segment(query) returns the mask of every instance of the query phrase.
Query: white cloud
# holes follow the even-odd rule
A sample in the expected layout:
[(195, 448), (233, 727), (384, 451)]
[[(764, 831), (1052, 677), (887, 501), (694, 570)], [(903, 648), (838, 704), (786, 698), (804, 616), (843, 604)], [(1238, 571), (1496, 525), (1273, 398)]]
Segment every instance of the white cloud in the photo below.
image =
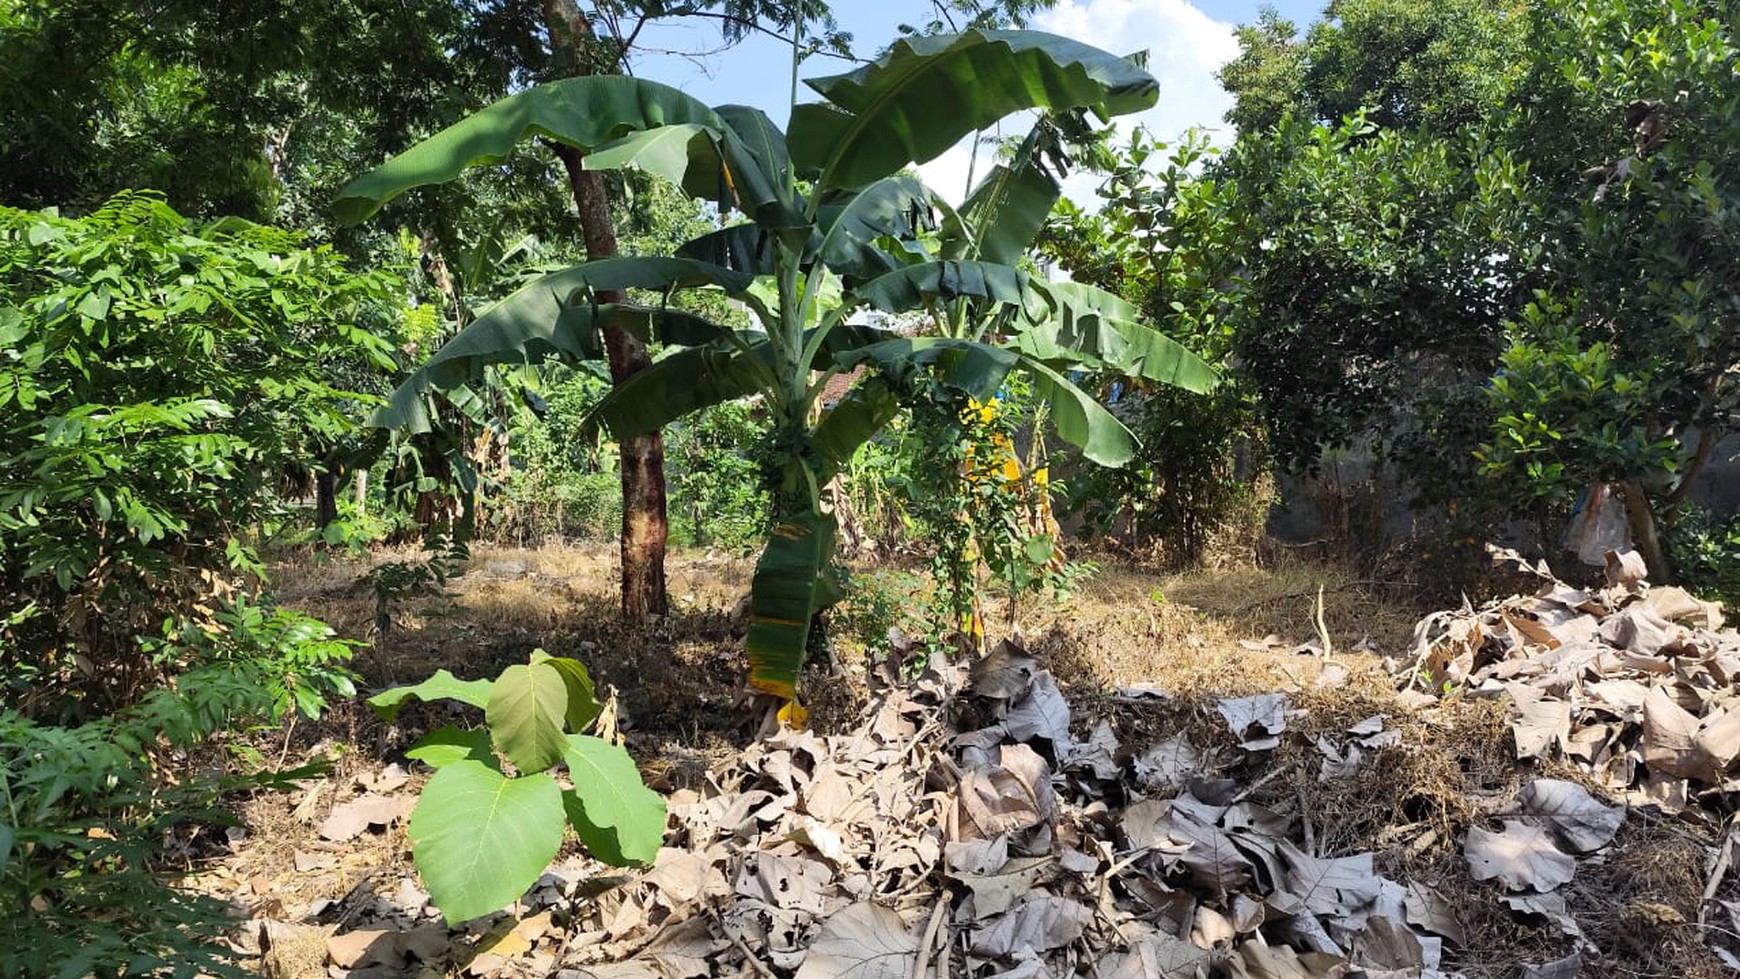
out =
[(1171, 141), (1192, 125), (1219, 130), (1216, 141), (1230, 141), (1230, 128), (1222, 118), (1234, 101), (1214, 77), (1217, 71), (1239, 53), (1233, 24), (1216, 21), (1186, 0), (1064, 0), (1038, 17), (1034, 26), (1122, 54), (1144, 49), (1149, 51), (1148, 69), (1160, 81), (1159, 102), (1155, 108), (1133, 116), (1119, 117), (1120, 128), (1128, 129), (1141, 123), (1162, 140)]
[[(1214, 20), (1186, 0), (1064, 0), (1039, 16), (1033, 26), (1121, 54), (1145, 49), (1149, 51), (1148, 70), (1159, 80), (1159, 101), (1154, 109), (1114, 120), (1124, 133), (1141, 124), (1162, 141), (1174, 141), (1190, 126), (1207, 128), (1216, 143), (1229, 144), (1233, 134), (1222, 118), (1233, 102), (1216, 79), (1216, 72), (1239, 53), (1232, 24)], [(971, 139), (963, 141), (936, 159), (916, 168), (927, 185), (957, 205), (965, 196)], [(1101, 179), (1098, 175), (1076, 174), (1065, 181), (1065, 193), (1083, 207), (1099, 206), (1094, 191)], [(1003, 134), (1023, 133), (1030, 117), (1023, 114), (1004, 120)], [(994, 161), (994, 150), (981, 146), (974, 173), (981, 176)]]

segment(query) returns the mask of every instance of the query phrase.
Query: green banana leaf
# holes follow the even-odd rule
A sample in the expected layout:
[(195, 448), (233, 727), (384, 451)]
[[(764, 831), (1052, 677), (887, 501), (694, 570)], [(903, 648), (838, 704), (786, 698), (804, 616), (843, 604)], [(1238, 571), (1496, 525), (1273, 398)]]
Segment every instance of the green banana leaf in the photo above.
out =
[(702, 235), (678, 246), (674, 253), (679, 257), (693, 259), (752, 276), (770, 276), (775, 272), (773, 239), (767, 231), (754, 223), (742, 223)]
[(812, 444), (820, 463), (817, 478), (824, 483), (846, 466), (857, 449), (884, 428), (900, 411), (899, 401), (880, 375), (871, 375), (850, 389), (837, 405), (826, 406), (812, 437)]
[(688, 312), (623, 304), (582, 305), (559, 308), (559, 299), (548, 299), (548, 310), (532, 309), (540, 304), (527, 297), (526, 301), (493, 317), (494, 307), (451, 339), (400, 385), (370, 419), (370, 426), (424, 433), (434, 429), (424, 396), (431, 391), (462, 391), (482, 378), (485, 367), (503, 364), (535, 365), (552, 359), (571, 366), (602, 356), (597, 332), (610, 325), (648, 339), (681, 344), (703, 343), (728, 334), (727, 329)]
[(720, 342), (675, 350), (611, 389), (586, 417), (582, 428), (592, 431), (601, 426), (617, 441), (658, 430), (671, 422), (706, 407), (763, 392), (772, 367), (773, 353), (764, 334), (740, 332), (738, 336), (746, 351)]
[(960, 34), (901, 39), (884, 57), (853, 72), (807, 81), (827, 102), (794, 106), (788, 141), (793, 162), (802, 173), (817, 174), (819, 187), (858, 187), (894, 173), (909, 163), (931, 161), (969, 134), (1022, 109), (1087, 107), (1101, 117), (1149, 109), (1157, 101), (1158, 85), (1152, 76), (1124, 59), (1076, 41), (1037, 31), (971, 31)]
[(842, 275), (865, 279), (900, 268), (909, 263), (893, 256), (878, 245), (880, 239), (912, 240), (928, 223), (933, 193), (916, 178), (901, 175), (881, 179), (859, 191), (842, 194), (840, 200), (823, 204), (818, 210), (818, 226), (822, 235), (815, 252), (831, 270)]
[(805, 657), (811, 621), (815, 613), (826, 605), (834, 588), (827, 572), (834, 548), (835, 523), (831, 516), (806, 511), (787, 518), (773, 528), (752, 579), (750, 603), (751, 618), (746, 640), (746, 655), (750, 668), (749, 684), (753, 689), (792, 701)]
[(916, 364), (933, 367), (943, 382), (982, 402), (993, 395), (1012, 369), (1028, 373), (1039, 396), (1050, 402), (1058, 435), (1081, 450), (1084, 457), (1100, 465), (1118, 467), (1133, 457), (1136, 441), (1129, 429), (1094, 398), (1052, 367), (1033, 357), (1007, 348), (976, 341), (943, 337), (920, 337), (889, 340), (858, 349), (840, 357), (843, 364), (869, 363), (896, 377)]
[(395, 197), (417, 187), (448, 182), (468, 167), (502, 162), (521, 141), (541, 136), (588, 152), (631, 133), (671, 125), (698, 124), (724, 133), (727, 122), (705, 104), (670, 86), (625, 76), (588, 76), (547, 83), (505, 98), (430, 137), (345, 187), (332, 207), (341, 223), (355, 223), (370, 216)]
[(1163, 383), (1201, 394), (1211, 390), (1220, 382), (1216, 370), (1189, 349), (1142, 322), (1139, 312), (1123, 298), (1089, 285), (1070, 282), (1035, 282), (1032, 287), (1044, 303), (1030, 304), (1023, 313), (1027, 320), (1021, 331), (1011, 338), (1011, 345), (1026, 356), (1055, 365), (1079, 365), (1104, 368), (1126, 376)]
[(722, 120), (719, 127), (693, 123), (666, 126), (631, 133), (619, 139), (589, 150), (582, 163), (589, 171), (635, 168), (667, 178), (692, 197), (717, 203), (722, 213), (736, 206), (766, 228), (803, 227), (802, 207), (783, 198), (784, 174), (765, 171), (761, 160)]
[(886, 273), (858, 286), (855, 294), (876, 309), (896, 313), (926, 308), (933, 299), (945, 302), (961, 297), (972, 297), (1015, 306), (1023, 306), (1029, 301), (1028, 276), (1018, 269), (1003, 264), (966, 260), (946, 260), (911, 265)]
[(975, 188), (959, 210), (957, 222), (945, 221), (942, 231), (944, 258), (969, 258), (1013, 265), (1024, 255), (1061, 195), (1061, 188), (1049, 173), (1029, 161), (1017, 166), (997, 164)]

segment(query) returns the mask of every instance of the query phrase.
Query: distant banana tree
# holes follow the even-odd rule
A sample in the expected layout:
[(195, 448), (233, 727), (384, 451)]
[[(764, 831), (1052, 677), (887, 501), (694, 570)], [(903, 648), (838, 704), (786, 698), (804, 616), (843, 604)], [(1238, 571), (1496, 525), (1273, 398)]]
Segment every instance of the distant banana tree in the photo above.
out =
[[(600, 328), (610, 323), (667, 346), (667, 355), (608, 394), (595, 419), (621, 440), (722, 401), (760, 394), (772, 429), (774, 528), (754, 575), (747, 652), (755, 689), (793, 699), (813, 615), (826, 601), (834, 524), (822, 506), (821, 487), (900, 407), (886, 383), (860, 383), (844, 400), (817, 413), (817, 401), (830, 377), (866, 364), (883, 375), (925, 369), (977, 399), (992, 396), (1012, 370), (1022, 370), (1050, 400), (1058, 433), (1098, 464), (1121, 465), (1134, 451), (1129, 430), (1064, 373), (1083, 363), (1203, 390), (1216, 380), (1210, 368), (1182, 347), (1138, 323), (1126, 304), (1095, 289), (1033, 281), (1014, 265), (1056, 197), (1032, 193), (1022, 167), (995, 169), (961, 210), (930, 226), (940, 201), (902, 168), (934, 158), (967, 136), (1022, 108), (1086, 108), (1103, 118), (1152, 106), (1158, 90), (1153, 77), (1125, 60), (1068, 39), (1027, 31), (973, 31), (900, 41), (881, 59), (852, 72), (808, 82), (827, 101), (794, 106), (789, 136), (757, 110), (740, 106), (711, 107), (664, 85), (623, 77), (576, 78), (538, 87), (501, 101), (412, 148), (346, 188), (336, 208), (345, 220), (362, 220), (399, 193), (503, 160), (519, 141), (538, 137), (577, 147), (591, 169), (642, 168), (749, 220), (685, 244), (673, 256), (616, 258), (587, 263), (538, 280), (494, 306), (443, 347), (394, 394), (377, 421), (414, 430), (427, 425), (422, 392), (466, 386), (491, 364), (596, 358)], [(720, 289), (749, 308), (760, 328), (735, 330), (659, 304), (596, 301), (596, 295), (632, 289), (668, 295), (679, 289)], [(954, 327), (935, 336), (897, 337), (847, 321), (866, 307), (893, 312), (925, 310)], [(983, 318), (968, 331), (963, 299)]]

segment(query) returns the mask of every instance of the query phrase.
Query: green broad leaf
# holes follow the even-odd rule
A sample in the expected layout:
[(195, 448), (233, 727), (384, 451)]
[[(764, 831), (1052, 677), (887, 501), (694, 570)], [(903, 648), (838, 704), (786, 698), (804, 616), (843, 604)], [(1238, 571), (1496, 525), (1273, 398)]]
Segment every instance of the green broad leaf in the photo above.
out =
[(896, 313), (925, 308), (932, 301), (947, 302), (960, 297), (978, 298), (1008, 305), (1020, 306), (1027, 301), (1028, 276), (1017, 269), (1001, 264), (968, 260), (947, 260), (911, 265), (879, 276), (857, 287), (854, 293), (875, 308)]
[(908, 176), (893, 176), (879, 180), (860, 191), (845, 193), (843, 201), (826, 203), (818, 211), (818, 224), (822, 232), (816, 253), (832, 271), (843, 275), (864, 278), (892, 271), (906, 264), (876, 245), (879, 239), (912, 240), (929, 222), (932, 194), (919, 180)]
[(390, 723), (396, 719), (397, 712), (408, 698), (431, 702), (441, 699), (450, 699), (481, 708), (485, 707), (491, 695), (493, 683), (487, 680), (460, 680), (443, 668), (428, 679), (414, 686), (392, 688), (369, 698), (368, 702), (378, 715)]
[(802, 172), (819, 174), (820, 187), (858, 187), (894, 173), (906, 165), (933, 160), (970, 133), (986, 128), (1013, 112), (1034, 108), (1089, 108), (1102, 118), (1149, 108), (1157, 102), (1158, 84), (1152, 76), (1124, 59), (1076, 41), (1037, 31), (971, 31), (960, 34), (901, 39), (882, 58), (850, 73), (809, 80), (808, 84), (828, 101), (794, 106), (788, 142), (793, 163)]
[(1028, 304), (1023, 315), (1027, 322), (1012, 344), (1025, 355), (1054, 364), (1079, 364), (1103, 367), (1129, 377), (1136, 377), (1200, 393), (1212, 390), (1220, 382), (1216, 370), (1189, 349), (1142, 322), (1139, 312), (1121, 297), (1089, 285), (1070, 282), (1034, 282), (1033, 289), (1042, 302)]
[(444, 726), (427, 733), (405, 752), (407, 757), (423, 762), (433, 768), (440, 768), (458, 761), (468, 758), (496, 767), (488, 731), (481, 729), (463, 729), (452, 726)]
[(407, 831), (415, 861), (432, 898), (450, 924), (486, 915), (520, 898), (555, 857), (562, 841), (564, 817), (561, 789), (551, 777), (542, 773), (511, 779), (480, 761), (462, 758), (439, 769), (425, 787), (412, 814)]
[(775, 270), (773, 238), (766, 229), (751, 222), (732, 226), (703, 235), (681, 245), (676, 250), (677, 256), (694, 259), (754, 276), (773, 275)]
[(1024, 551), (1029, 563), (1036, 566), (1041, 566), (1050, 561), (1054, 554), (1055, 543), (1049, 535), (1037, 535), (1027, 539), (1024, 544)]
[(618, 440), (661, 429), (670, 422), (707, 407), (764, 391), (771, 386), (772, 352), (764, 335), (740, 332), (739, 338), (749, 349), (745, 352), (718, 344), (676, 350), (611, 389), (582, 423), (587, 428), (603, 427)]
[(982, 401), (991, 396), (1003, 383), (1008, 373), (1020, 363), (1020, 357), (1016, 352), (986, 343), (943, 337), (915, 337), (884, 340), (842, 353), (839, 358), (841, 365), (850, 367), (860, 363), (871, 364), (884, 374), (898, 378), (917, 365), (935, 370), (943, 382), (968, 395)]
[(726, 122), (727, 126), (756, 165), (755, 169), (782, 185), (791, 166), (785, 136), (763, 111), (750, 106), (727, 104), (715, 107), (715, 112)]
[[(483, 381), (485, 368), (492, 365), (535, 365), (552, 359), (570, 366), (601, 357), (600, 330), (616, 326), (643, 338), (686, 344), (701, 343), (726, 334), (726, 329), (687, 312), (619, 303), (564, 305), (568, 294), (559, 290), (542, 291), (536, 282), (492, 307), (449, 341), (404, 381), (370, 419), (371, 426), (420, 433), (435, 429), (424, 396), (431, 391), (452, 392)], [(654, 259), (649, 262), (666, 268), (682, 259)], [(608, 280), (620, 283), (631, 281), (626, 273)], [(571, 277), (560, 281), (558, 287), (575, 285)], [(721, 278), (737, 274), (720, 269)]]
[(827, 586), (824, 573), (832, 557), (835, 525), (830, 515), (803, 511), (773, 527), (752, 579), (750, 602), (751, 618), (745, 645), (750, 671), (749, 686), (786, 700), (794, 699), (799, 676), (807, 651), (807, 641), (813, 615), (820, 609)]
[(568, 729), (575, 733), (582, 733), (600, 715), (603, 706), (597, 697), (593, 681), (584, 665), (578, 660), (565, 657), (551, 657), (539, 650), (532, 654), (533, 663), (545, 663), (556, 669), (562, 676), (567, 688), (566, 720)]
[(1092, 396), (1069, 381), (1066, 377), (1040, 361), (1024, 356), (1020, 358), (1020, 367), (1031, 379), (1035, 396), (1050, 403), (1052, 421), (1060, 437), (1079, 448), (1085, 458), (1100, 465), (1115, 468), (1123, 466), (1135, 455), (1136, 439), (1126, 426)]
[(625, 76), (603, 75), (572, 78), (541, 85), (505, 98), (430, 137), (345, 187), (333, 206), (340, 223), (363, 221), (396, 196), (417, 187), (448, 182), (468, 167), (500, 163), (522, 142), (541, 136), (586, 152), (632, 133), (671, 125), (698, 124), (724, 131), (725, 121), (706, 105), (673, 87)]
[(567, 716), (568, 684), (561, 671), (546, 661), (507, 667), (496, 681), (486, 708), (486, 718), (494, 744), (523, 773), (540, 772), (559, 764), (566, 748), (564, 725)]
[(858, 448), (880, 431), (900, 412), (899, 401), (880, 376), (872, 375), (849, 390), (837, 405), (826, 406), (812, 437), (812, 444), (821, 462), (818, 479), (826, 480), (846, 466)]
[(645, 785), (634, 762), (626, 749), (599, 738), (577, 734), (569, 736), (566, 757), (574, 787), (565, 800), (567, 812), (582, 840), (597, 858), (615, 866), (652, 863), (663, 842), (666, 822), (665, 800)]
[(1061, 188), (1053, 177), (1029, 160), (1018, 166), (995, 165), (959, 209), (957, 223), (945, 222), (942, 232), (945, 258), (967, 258), (1012, 265), (1024, 255), (1061, 195)]
[(0, 348), (12, 348), (21, 344), (28, 332), (28, 328), (24, 322), (23, 314), (19, 309), (8, 307), (0, 307)]

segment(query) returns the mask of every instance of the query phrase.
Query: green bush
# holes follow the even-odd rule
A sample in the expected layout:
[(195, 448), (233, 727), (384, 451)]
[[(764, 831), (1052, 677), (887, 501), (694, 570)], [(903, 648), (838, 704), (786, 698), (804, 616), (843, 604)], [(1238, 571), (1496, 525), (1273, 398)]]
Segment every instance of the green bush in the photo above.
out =
[[(215, 941), (229, 923), (224, 905), (164, 886), (162, 850), (177, 832), (189, 826), (228, 822), (220, 802), (225, 794), (244, 789), (285, 786), (310, 772), (214, 775), (174, 763), (215, 735), (282, 720), (293, 711), (317, 717), (330, 697), (355, 693), (347, 662), (352, 645), (335, 639), (326, 625), (296, 613), (239, 598), (216, 612), (210, 625), (179, 621), (166, 626), (162, 638), (143, 643), (158, 666), (177, 675), (173, 685), (155, 687), (130, 708), (74, 726), (40, 725), (16, 710), (0, 711), (0, 934), (0, 975), (30, 979), (36, 977), (245, 975)], [(240, 745), (242, 770), (254, 769), (256, 760)]]
[(193, 228), (155, 195), (124, 193), (84, 220), (0, 208), (0, 618), (12, 622), (0, 654), (0, 683), (30, 682), (80, 690), (109, 706), (127, 704), (162, 678), (136, 637), (156, 634), (162, 622), (221, 591), (224, 582), (259, 569), (239, 537), (284, 506), (285, 489), (356, 437), (363, 399), (353, 390), (376, 371), (391, 369), (389, 333), (399, 306), (389, 275), (352, 275), (331, 249), (307, 247), (295, 234), (233, 221)]
[(1720, 516), (1705, 508), (1688, 505), (1668, 515), (1663, 542), (1670, 561), (1685, 586), (1705, 598), (1722, 602), (1728, 610), (1740, 608), (1740, 514)]

